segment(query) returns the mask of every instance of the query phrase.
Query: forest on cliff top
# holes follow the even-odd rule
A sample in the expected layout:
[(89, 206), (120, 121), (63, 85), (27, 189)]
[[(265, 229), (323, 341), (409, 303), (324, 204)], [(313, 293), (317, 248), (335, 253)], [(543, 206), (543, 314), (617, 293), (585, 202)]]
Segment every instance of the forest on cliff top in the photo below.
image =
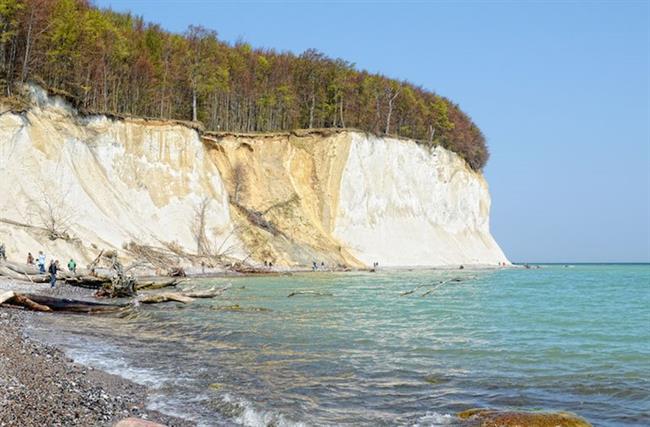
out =
[(309, 128), (356, 128), (379, 135), (385, 134), (411, 138), (428, 145), (439, 144), (458, 153), (476, 170), (482, 169), (488, 158), (488, 152), (482, 132), (459, 107), (448, 99), (410, 83), (355, 69), (354, 64), (341, 59), (332, 59), (312, 48), (300, 54), (255, 48), (244, 42), (229, 44), (219, 39), (215, 31), (191, 25), (184, 34), (172, 33), (129, 13), (120, 13), (95, 7), (88, 0), (0, 0), (0, 84), (5, 96), (13, 96), (24, 82), (36, 81), (50, 89), (65, 93), (81, 111), (122, 114), (169, 119), (201, 121), (208, 130), (240, 132), (259, 132)]

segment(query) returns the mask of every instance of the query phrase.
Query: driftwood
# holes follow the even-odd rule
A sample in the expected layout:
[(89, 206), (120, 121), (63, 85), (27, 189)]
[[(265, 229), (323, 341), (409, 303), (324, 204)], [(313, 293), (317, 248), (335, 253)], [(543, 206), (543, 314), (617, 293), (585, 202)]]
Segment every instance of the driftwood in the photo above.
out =
[(14, 292), (12, 291), (8, 291), (0, 294), (0, 304), (1, 304), (8, 300), (13, 298), (14, 296)]
[[(9, 261), (5, 261), (0, 264), (0, 276), (8, 277), (15, 280), (26, 281), (33, 283), (48, 283), (50, 278), (50, 273), (40, 273), (38, 267), (31, 265), (18, 263)], [(106, 278), (102, 279), (94, 276), (78, 275), (68, 271), (60, 270), (57, 273), (57, 279), (73, 285), (92, 288), (98, 288), (105, 282), (111, 280)]]
[(73, 276), (64, 280), (68, 285), (92, 289), (99, 289), (105, 284), (110, 282), (110, 278), (106, 277), (98, 276), (82, 275), (84, 276)]
[(8, 292), (3, 295), (4, 302), (14, 305), (21, 306), (34, 311), (47, 312), (52, 311), (50, 307), (46, 305), (43, 305), (37, 302), (25, 295), (13, 292)]
[(251, 313), (260, 312), (271, 312), (272, 310), (267, 308), (261, 307), (243, 307), (238, 304), (233, 305), (225, 306), (214, 306), (210, 309), (218, 311), (241, 312), (247, 312)]
[(9, 302), (14, 304), (23, 306), (31, 310), (36, 311), (48, 312), (53, 310), (49, 306), (40, 304), (25, 296), (21, 294), (15, 294), (13, 298)]
[(305, 295), (324, 296), (333, 296), (333, 294), (328, 292), (307, 291), (293, 291), (286, 297), (291, 297), (299, 295)]
[(182, 295), (187, 297), (194, 298), (213, 298), (220, 295), (231, 287), (233, 285), (229, 284), (227, 286), (218, 289), (214, 287), (203, 291), (191, 289), (187, 289), (182, 291)]
[(148, 280), (144, 279), (137, 280), (135, 286), (135, 290), (142, 290), (149, 289), (151, 290), (156, 289), (160, 289), (168, 287), (174, 287), (182, 281), (179, 279), (174, 278), (170, 279), (157, 279), (153, 278)]
[[(98, 268), (96, 260), (89, 266), (96, 271), (93, 275), (89, 274), (88, 270), (84, 269), (77, 274), (62, 270), (57, 271), (57, 279), (69, 285), (97, 290), (103, 289), (98, 295), (103, 296), (117, 297), (124, 296), (133, 296), (137, 290), (150, 289), (161, 289), (167, 287), (172, 287), (182, 282), (183, 278), (165, 278), (153, 277), (137, 279), (126, 274), (119, 261), (109, 258), (112, 265), (111, 269)], [(7, 261), (0, 263), (0, 277), (7, 277), (14, 280), (35, 283), (48, 283), (50, 279), (50, 273), (41, 274), (36, 266)], [(112, 252), (101, 252), (100, 256), (112, 255)], [(133, 290), (130, 289), (133, 284)]]
[(90, 270), (93, 271), (100, 261), (104, 252), (104, 250), (101, 250), (97, 257), (86, 267)]
[(54, 311), (59, 311), (81, 313), (91, 313), (115, 311), (125, 307), (127, 304), (105, 304), (87, 301), (83, 301), (32, 294), (22, 294), (11, 291), (0, 294), (0, 304), (9, 304), (26, 308), (35, 311), (49, 312)]
[(2, 264), (9, 269), (18, 273), (21, 273), (29, 275), (36, 275), (41, 274), (39, 270), (36, 266), (28, 264), (22, 264), (10, 261), (6, 261)]
[(117, 254), (113, 252), (108, 252), (103, 255), (109, 258), (111, 265), (111, 269), (115, 271), (115, 275), (111, 277), (110, 282), (105, 283), (96, 293), (96, 296), (103, 297), (109, 297), (114, 298), (135, 296), (136, 292), (136, 280), (131, 276), (126, 274), (121, 263), (117, 258)]
[(191, 303), (193, 300), (193, 298), (177, 293), (166, 292), (168, 293), (162, 293), (143, 296), (139, 297), (137, 301), (144, 304), (161, 303), (165, 302), (174, 301), (184, 303)]
[(418, 290), (424, 287), (430, 286), (434, 286), (434, 288), (428, 291), (421, 295), (421, 296), (425, 296), (429, 294), (436, 289), (453, 280), (454, 279), (450, 279), (448, 280), (440, 281), (433, 283), (428, 284), (420, 285), (411, 290), (400, 293), (400, 296), (404, 296), (412, 294)]
[(82, 313), (86, 313), (109, 312), (119, 310), (129, 305), (127, 304), (110, 304), (87, 301), (76, 300), (64, 298), (58, 298), (40, 295), (30, 294), (25, 294), (26, 297), (35, 302), (49, 307), (53, 311), (60, 311)]
[(8, 278), (21, 281), (28, 281), (36, 283), (47, 283), (49, 280), (49, 274), (38, 274), (26, 276), (26, 273), (20, 273), (11, 269), (4, 265), (0, 265), (0, 276), (8, 277)]
[(470, 280), (475, 278), (475, 275), (467, 278), (460, 278), (458, 277), (450, 279), (440, 281), (433, 283), (428, 284), (420, 285), (411, 290), (400, 293), (400, 296), (404, 296), (409, 295), (414, 293), (418, 290), (425, 287), (433, 286), (433, 288), (423, 293), (420, 297), (425, 297), (446, 284), (452, 282), (460, 283), (466, 280)]

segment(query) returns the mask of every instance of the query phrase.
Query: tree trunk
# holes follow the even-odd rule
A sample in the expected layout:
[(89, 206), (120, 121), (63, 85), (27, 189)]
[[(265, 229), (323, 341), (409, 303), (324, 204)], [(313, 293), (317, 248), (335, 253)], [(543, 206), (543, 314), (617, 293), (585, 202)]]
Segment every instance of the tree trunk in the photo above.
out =
[(385, 133), (387, 136), (390, 132), (390, 124), (393, 108), (393, 103), (395, 99), (396, 99), (400, 92), (400, 90), (397, 90), (395, 94), (391, 96), (389, 93), (388, 97), (389, 95), (388, 102), (388, 108), (386, 126)]
[(196, 90), (194, 87), (192, 90), (192, 121), (197, 121), (197, 97)]
[(429, 125), (429, 134), (430, 134), (429, 138), (429, 142), (432, 146), (434, 136), (435, 134), (435, 128), (431, 125)]
[(31, 37), (33, 25), (34, 9), (31, 10), (28, 29), (26, 39), (25, 46), (25, 50), (22, 69), (21, 74), (21, 81), (20, 79), (21, 85), (26, 80), (28, 71), (28, 64), (30, 52), (31, 44)]
[(309, 121), (309, 126), (308, 126), (310, 129), (313, 128), (314, 115), (315, 105), (315, 91), (316, 90), (312, 89), (311, 98), (310, 110)]

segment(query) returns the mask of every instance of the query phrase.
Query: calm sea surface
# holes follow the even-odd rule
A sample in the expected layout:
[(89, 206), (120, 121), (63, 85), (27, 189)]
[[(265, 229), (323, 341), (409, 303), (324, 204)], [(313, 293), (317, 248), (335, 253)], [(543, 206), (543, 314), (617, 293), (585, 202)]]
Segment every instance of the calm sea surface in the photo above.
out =
[[(72, 358), (150, 386), (153, 390), (150, 405), (155, 409), (193, 419), (204, 425), (455, 425), (455, 412), (476, 407), (573, 411), (599, 426), (650, 426), (650, 265), (577, 265), (493, 271), (400, 271), (357, 274), (319, 274), (197, 281), (197, 288), (233, 283), (220, 299), (199, 300), (186, 306), (174, 303), (137, 307), (120, 316), (38, 315), (27, 332), (40, 339), (62, 346)], [(292, 292), (309, 291), (289, 297)]]

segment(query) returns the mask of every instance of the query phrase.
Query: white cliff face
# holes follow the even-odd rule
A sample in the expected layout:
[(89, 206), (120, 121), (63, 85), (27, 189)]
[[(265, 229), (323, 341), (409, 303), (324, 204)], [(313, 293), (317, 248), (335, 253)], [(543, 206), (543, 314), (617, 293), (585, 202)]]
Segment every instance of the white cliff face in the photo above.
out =
[[(31, 87), (33, 106), (25, 114), (0, 113), (0, 242), (5, 242), (10, 259), (23, 260), (28, 252), (43, 250), (50, 256), (61, 260), (72, 257), (83, 263), (94, 259), (100, 249), (122, 249), (130, 243), (158, 246), (173, 244), (188, 253), (197, 253), (196, 231), (197, 209), (207, 200), (204, 230), (208, 245), (228, 251), (233, 258), (272, 259), (276, 265), (303, 265), (315, 258), (348, 265), (421, 266), (496, 264), (508, 261), (488, 231), (490, 201), (487, 185), (480, 174), (470, 169), (459, 156), (440, 147), (430, 150), (410, 141), (374, 137), (355, 131), (287, 135), (275, 137), (231, 136), (204, 144), (195, 130), (169, 121), (149, 121), (138, 119), (113, 120), (103, 116), (81, 117), (63, 99), (48, 97), (40, 88)], [(234, 166), (244, 166), (247, 181), (239, 201), (249, 209), (267, 212), (265, 218), (283, 232), (275, 236), (256, 226), (229, 204), (226, 188), (235, 188), (233, 175)], [(50, 240), (43, 229), (52, 218), (58, 222), (57, 228), (75, 238)]]
[(356, 133), (352, 137), (349, 155), (341, 180), (338, 212), (334, 234), (358, 259), (368, 265), (377, 262), (384, 266), (429, 266), (466, 264), (494, 265), (508, 261), (489, 231), (489, 219), (490, 199), (486, 182), (481, 175), (471, 170), (459, 156), (440, 147), (430, 150), (414, 142), (374, 137)]
[(78, 243), (43, 239), (28, 229), (0, 222), (0, 240), (4, 240), (13, 258), (23, 259), (29, 250), (33, 253), (41, 249), (58, 258), (92, 259), (100, 249), (120, 249), (130, 242), (159, 246), (173, 242), (189, 252), (196, 252), (196, 242), (193, 230), (197, 209), (204, 199), (209, 201), (205, 230), (208, 241), (217, 246), (232, 233), (232, 228), (226, 192), (217, 169), (206, 157), (205, 151), (196, 131), (180, 125), (132, 120), (114, 121), (102, 116), (80, 118), (62, 100), (48, 98), (39, 89), (31, 88), (36, 105), (23, 115), (4, 113), (0, 120), (0, 218), (21, 223), (42, 226), (53, 216), (70, 225), (69, 234), (80, 239)]

